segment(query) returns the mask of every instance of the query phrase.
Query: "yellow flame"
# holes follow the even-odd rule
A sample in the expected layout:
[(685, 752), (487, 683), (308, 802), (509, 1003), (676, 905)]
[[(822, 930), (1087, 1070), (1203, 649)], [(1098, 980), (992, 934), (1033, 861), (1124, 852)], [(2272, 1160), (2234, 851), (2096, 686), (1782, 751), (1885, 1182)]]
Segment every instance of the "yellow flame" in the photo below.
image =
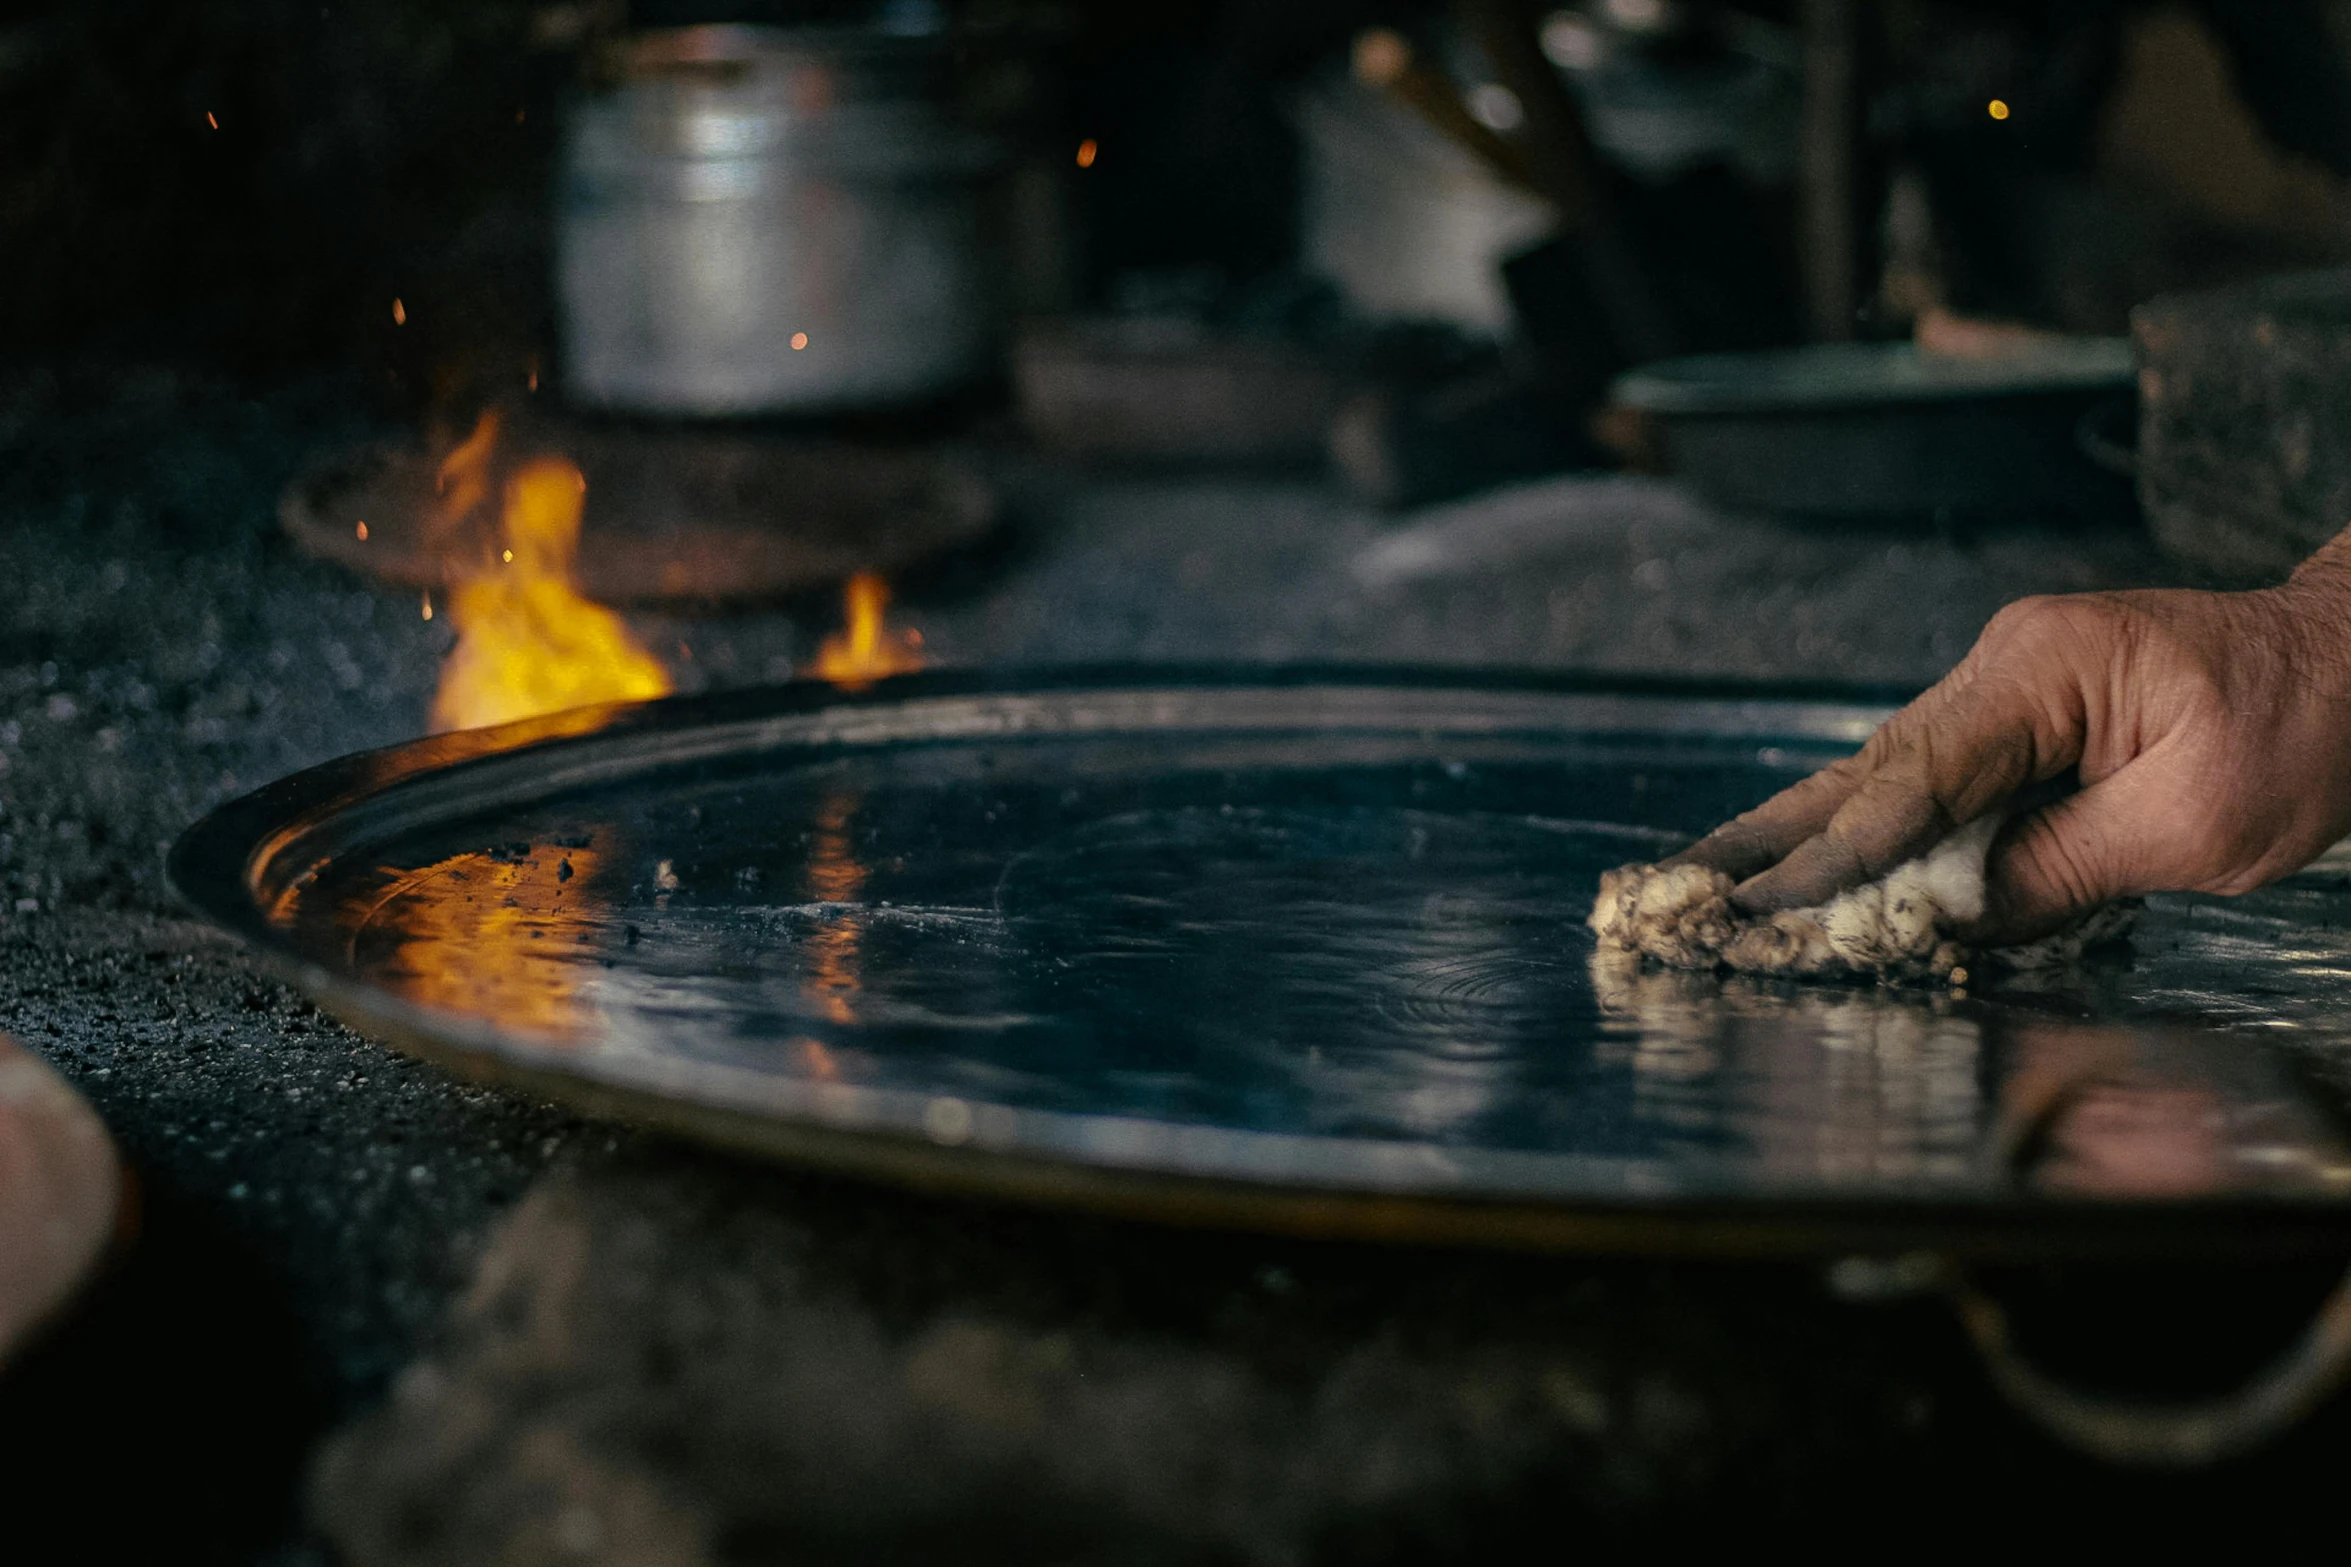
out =
[(913, 630), (892, 631), (884, 623), (889, 590), (881, 577), (871, 572), (854, 575), (845, 589), (846, 627), (822, 643), (814, 665), (817, 677), (854, 690), (887, 676), (923, 668), (920, 633)]
[(496, 724), (594, 703), (657, 697), (672, 689), (666, 670), (613, 612), (579, 595), (572, 576), (584, 506), (585, 483), (575, 466), (559, 458), (539, 458), (522, 467), (507, 486), (503, 522), (509, 563), (453, 585), (446, 604), (459, 636), (444, 666), (431, 712), (432, 727), (441, 730)]

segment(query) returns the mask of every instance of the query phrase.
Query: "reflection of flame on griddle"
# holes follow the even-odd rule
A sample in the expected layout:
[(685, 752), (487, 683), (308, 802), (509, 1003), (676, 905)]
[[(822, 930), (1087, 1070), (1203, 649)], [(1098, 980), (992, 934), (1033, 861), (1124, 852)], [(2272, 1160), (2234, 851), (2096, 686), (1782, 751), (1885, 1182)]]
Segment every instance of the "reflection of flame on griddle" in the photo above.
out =
[[(862, 989), (860, 946), (864, 923), (856, 914), (838, 913), (822, 922), (809, 938), (804, 992), (830, 1021), (846, 1024), (856, 1021), (853, 1000)], [(854, 794), (834, 793), (819, 806), (806, 874), (811, 899), (830, 905), (853, 904), (869, 876), (868, 868), (854, 856), (849, 827), (859, 799)]]
[(595, 848), (538, 845), (528, 849), (479, 851), (457, 855), (405, 875), (389, 897), (370, 892), (371, 907), (351, 910), (354, 954), (404, 1000), (555, 1038), (577, 1036), (589, 1022), (581, 987), (598, 964), (598, 942), (614, 903), (603, 886), (605, 859)]

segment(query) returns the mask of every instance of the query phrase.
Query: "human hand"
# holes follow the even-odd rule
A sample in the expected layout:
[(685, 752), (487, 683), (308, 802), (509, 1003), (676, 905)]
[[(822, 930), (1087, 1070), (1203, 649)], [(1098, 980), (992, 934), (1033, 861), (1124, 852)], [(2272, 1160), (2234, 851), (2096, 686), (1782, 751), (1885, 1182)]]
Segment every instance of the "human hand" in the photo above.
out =
[(1733, 904), (1755, 914), (1818, 905), (1913, 858), (1970, 820), (2008, 808), (2020, 791), (2078, 772), (2080, 790), (2013, 820), (1992, 846), (1985, 917), (1970, 937), (1990, 945), (2032, 939), (2111, 899), (2160, 890), (2242, 893), (2299, 869), (2351, 830), (2351, 534), (2345, 534), (2278, 588), (2249, 592), (2141, 591), (2024, 599), (2001, 611), (1952, 673), (1882, 726), (1860, 750), (1720, 828), (1670, 863), (1697, 862), (1741, 879)]

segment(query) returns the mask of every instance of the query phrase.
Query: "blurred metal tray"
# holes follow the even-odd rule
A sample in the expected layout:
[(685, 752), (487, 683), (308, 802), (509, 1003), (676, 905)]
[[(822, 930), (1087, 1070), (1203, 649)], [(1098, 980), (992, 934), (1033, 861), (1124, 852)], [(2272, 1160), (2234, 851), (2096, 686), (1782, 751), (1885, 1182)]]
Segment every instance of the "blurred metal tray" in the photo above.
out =
[(2084, 423), (2103, 410), (2130, 417), (2137, 376), (2130, 342), (2119, 338), (2052, 338), (1985, 359), (1926, 353), (1907, 342), (1819, 344), (1793, 349), (1695, 356), (1641, 367), (1619, 379), (1611, 399), (1656, 420), (1671, 469), (1718, 506), (1821, 519), (1865, 520), (2120, 521), (2131, 516), (2131, 485), (2092, 460), (2083, 446)]
[(169, 862), (179, 892), (355, 1026), (448, 1066), (703, 1139), (901, 1182), (1195, 1223), (1414, 1241), (1689, 1254), (1840, 1253), (1925, 1247), (1952, 1258), (2351, 1252), (2351, 1157), (2325, 1076), (2351, 1059), (2351, 893), (2340, 876), (2306, 876), (2242, 900), (2153, 899), (2128, 957), (2046, 987), (1949, 994), (1722, 979), (1597, 966), (1583, 919), (1602, 868), (1657, 854), (1859, 743), (1891, 700), (1876, 694), (1419, 671), (1156, 670), (1009, 676), (921, 674), (853, 695), (805, 684), (593, 709), (333, 761), (222, 807), (184, 835)]

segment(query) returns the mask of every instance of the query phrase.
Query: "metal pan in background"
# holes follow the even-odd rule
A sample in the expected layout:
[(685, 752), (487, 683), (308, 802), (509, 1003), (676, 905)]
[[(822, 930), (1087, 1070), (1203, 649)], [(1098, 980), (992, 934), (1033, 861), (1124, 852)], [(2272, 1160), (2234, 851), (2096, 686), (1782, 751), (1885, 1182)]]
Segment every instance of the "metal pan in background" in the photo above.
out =
[(949, 453), (869, 446), (750, 430), (535, 418), (510, 421), (484, 485), (488, 499), (464, 515), (448, 515), (441, 476), (446, 455), (412, 441), (375, 441), (329, 453), (290, 481), (278, 504), (281, 525), (304, 552), (394, 585), (432, 590), (493, 568), (502, 539), (499, 507), (505, 476), (534, 455), (560, 455), (578, 464), (588, 487), (577, 586), (601, 604), (691, 606), (762, 603), (834, 584), (859, 571), (902, 572), (984, 540), (1003, 520), (999, 495), (977, 466)]
[(2136, 392), (2133, 352), (2128, 338), (2048, 338), (1989, 359), (1922, 353), (1911, 343), (1832, 344), (1754, 353), (1704, 355), (1655, 363), (1626, 374), (1612, 388), (1612, 400), (1653, 420), (1672, 469), (1709, 500), (1726, 508), (1843, 521), (1994, 519), (2084, 522), (2128, 518), (2133, 508), (2131, 485), (2084, 455), (2076, 433), (2093, 408)]

